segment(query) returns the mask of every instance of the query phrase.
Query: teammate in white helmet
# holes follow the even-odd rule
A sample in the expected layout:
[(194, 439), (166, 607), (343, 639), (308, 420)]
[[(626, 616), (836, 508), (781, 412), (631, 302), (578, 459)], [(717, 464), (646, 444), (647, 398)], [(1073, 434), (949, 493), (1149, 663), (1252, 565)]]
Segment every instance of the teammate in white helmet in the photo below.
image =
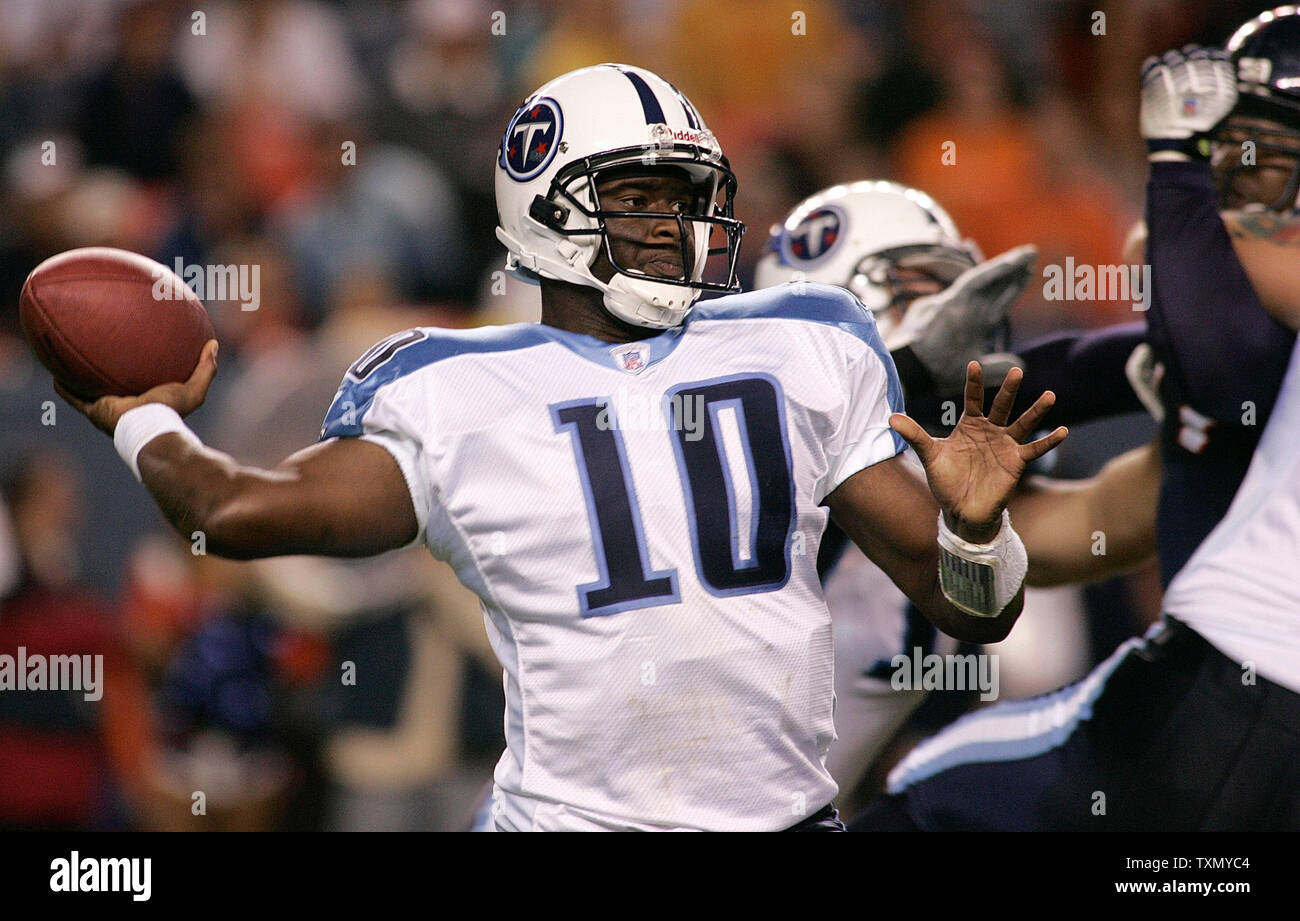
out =
[(989, 335), (1005, 318), (1009, 309), (1031, 278), (1036, 249), (1023, 245), (985, 263), (976, 243), (960, 234), (947, 213), (926, 193), (889, 181), (862, 181), (830, 187), (802, 201), (772, 233), (755, 273), (755, 288), (765, 288), (788, 281), (818, 281), (847, 287), (873, 314), (880, 337), (892, 354), (908, 347), (929, 373), (936, 388), (943, 390), (961, 386), (965, 364), (962, 357), (981, 357), (987, 350)]

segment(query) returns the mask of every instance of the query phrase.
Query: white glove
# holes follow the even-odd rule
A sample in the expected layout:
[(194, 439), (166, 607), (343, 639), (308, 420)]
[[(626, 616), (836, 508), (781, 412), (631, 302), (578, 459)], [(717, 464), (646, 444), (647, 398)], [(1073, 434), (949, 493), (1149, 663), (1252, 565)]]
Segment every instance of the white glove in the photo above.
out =
[(964, 382), (966, 364), (987, 352), (989, 334), (1006, 316), (1011, 306), (1029, 283), (1038, 253), (1033, 245), (1017, 247), (967, 270), (942, 292), (917, 298), (910, 304), (901, 321), (896, 342), (890, 342), (895, 349), (908, 345), (931, 376), (939, 393), (960, 389)]
[(1184, 145), (1159, 142), (1189, 141), (1208, 132), (1233, 110), (1238, 96), (1235, 67), (1228, 53), (1219, 49), (1208, 49), (1188, 44), (1180, 51), (1168, 51), (1161, 58), (1148, 57), (1142, 65), (1142, 79), (1140, 121), (1141, 132), (1152, 152), (1171, 150), (1178, 153)]

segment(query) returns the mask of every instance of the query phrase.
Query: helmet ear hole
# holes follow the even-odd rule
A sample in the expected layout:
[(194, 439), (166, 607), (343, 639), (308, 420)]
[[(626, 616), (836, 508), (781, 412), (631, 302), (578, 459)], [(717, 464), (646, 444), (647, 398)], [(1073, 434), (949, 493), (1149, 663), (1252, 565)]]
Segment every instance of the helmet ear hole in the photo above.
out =
[(565, 206), (538, 194), (534, 198), (529, 207), (529, 216), (546, 227), (556, 230), (562, 229), (569, 216), (570, 210)]

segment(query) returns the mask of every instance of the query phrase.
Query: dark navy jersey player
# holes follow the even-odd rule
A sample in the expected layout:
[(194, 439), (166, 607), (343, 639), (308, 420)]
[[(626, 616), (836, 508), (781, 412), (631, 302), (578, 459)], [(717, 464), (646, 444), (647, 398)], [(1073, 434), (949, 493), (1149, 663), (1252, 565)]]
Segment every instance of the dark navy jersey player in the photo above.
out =
[[(1128, 641), (1080, 683), (1038, 698), (996, 705), (959, 721), (912, 752), (890, 776), (889, 791), (854, 822), (854, 829), (1165, 830), (1228, 829), (1300, 829), (1300, 669), (1289, 656), (1271, 656), (1268, 649), (1294, 635), (1295, 591), (1270, 594), (1282, 560), (1300, 551), (1300, 538), (1287, 510), (1297, 503), (1285, 465), (1287, 433), (1267, 424), (1276, 407), (1284, 429), (1300, 406), (1292, 330), (1300, 323), (1300, 276), (1278, 285), (1297, 262), (1292, 236), (1300, 154), (1300, 98), (1289, 88), (1300, 74), (1300, 15), (1286, 7), (1242, 26), (1224, 53), (1187, 48), (1144, 66), (1142, 124), (1152, 163), (1147, 216), (1154, 292), (1148, 319), (1164, 414), (1162, 426), (1163, 481), (1158, 517), (1158, 539), (1167, 615), (1145, 639)], [(1239, 599), (1203, 600), (1215, 581), (1229, 578), (1223, 560), (1232, 560)], [(1253, 138), (1260, 158), (1255, 169), (1240, 169), (1241, 142)], [(1206, 160), (1209, 132), (1217, 126), (1215, 176)], [(1241, 588), (1254, 582), (1262, 587), (1252, 598)], [(1244, 551), (1233, 538), (1254, 541)]]

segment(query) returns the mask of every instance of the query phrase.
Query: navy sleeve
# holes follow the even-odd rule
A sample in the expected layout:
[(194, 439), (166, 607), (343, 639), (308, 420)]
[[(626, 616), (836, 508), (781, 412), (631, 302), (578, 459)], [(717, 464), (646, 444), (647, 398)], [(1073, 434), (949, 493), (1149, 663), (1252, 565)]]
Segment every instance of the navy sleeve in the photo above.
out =
[(1146, 339), (1146, 330), (1141, 322), (1114, 326), (1092, 331), (1058, 334), (1034, 341), (1015, 351), (1023, 361), (1024, 377), (1016, 405), (1026, 409), (1046, 390), (1054, 391), (1056, 402), (1039, 428), (1054, 428), (1059, 425), (1071, 426), (1116, 415), (1146, 411), (1144, 406), (1134, 392), (1126, 375), (1125, 366), (1134, 349)]
[[(1055, 334), (1034, 341), (1015, 350), (1025, 373), (1016, 403), (1017, 411), (1023, 411), (1049, 389), (1056, 394), (1056, 403), (1039, 427), (1071, 426), (1106, 417), (1146, 410), (1129, 384), (1124, 367), (1134, 348), (1147, 338), (1144, 323), (1132, 323), (1090, 331)], [(928, 378), (921, 378), (912, 366), (920, 364), (910, 357), (906, 348), (893, 352), (904, 387), (904, 395), (911, 415), (924, 425), (939, 424), (945, 402), (961, 406), (964, 398), (960, 392), (941, 395), (915, 391), (926, 385)], [(988, 387), (985, 394), (986, 411), (990, 405), (997, 387)]]
[[(1291, 354), (1294, 336), (1266, 313), (1238, 260), (1220, 216), (1208, 165), (1196, 163), (1152, 163), (1147, 204), (1148, 242), (1147, 259), (1153, 270), (1153, 288), (1148, 316), (1149, 335), (1156, 358), (1166, 366), (1160, 395), (1168, 410), (1162, 429), (1162, 488), (1156, 517), (1161, 584), (1167, 586), (1227, 511), (1246, 472), (1267, 419), (1272, 410)], [(1253, 403), (1255, 411), (1248, 414), (1246, 404)]]
[(1147, 261), (1152, 268), (1153, 288), (1148, 317), (1149, 336), (1157, 359), (1166, 366), (1161, 396), (1170, 407), (1188, 406), (1219, 423), (1241, 426), (1244, 403), (1254, 403), (1259, 426), (1272, 410), (1296, 338), (1265, 311), (1236, 255), (1218, 209), (1210, 168), (1204, 163), (1156, 163), (1151, 165), (1146, 212), (1148, 231)]

